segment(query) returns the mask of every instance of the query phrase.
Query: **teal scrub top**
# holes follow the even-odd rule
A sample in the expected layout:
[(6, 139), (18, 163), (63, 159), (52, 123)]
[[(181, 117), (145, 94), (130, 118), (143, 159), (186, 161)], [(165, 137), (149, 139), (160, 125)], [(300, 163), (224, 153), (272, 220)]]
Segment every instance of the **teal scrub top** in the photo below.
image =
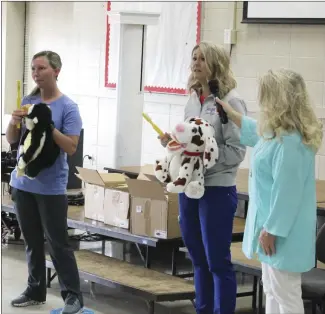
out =
[[(243, 243), (243, 251), (247, 258), (253, 258), (256, 252), (260, 262), (268, 264), (277, 269), (292, 272), (306, 272), (315, 266), (315, 251), (317, 208), (315, 170), (315, 153), (303, 143), (300, 135), (296, 132), (284, 134), (279, 138), (267, 139), (258, 136), (257, 129), (257, 122), (245, 115), (242, 120), (241, 133), (241, 143), (253, 148), (250, 165), (249, 178), (249, 195), (250, 199), (245, 228)], [(259, 233), (264, 229), (271, 234), (276, 236), (276, 253), (271, 256), (265, 255), (263, 250), (259, 243)]]

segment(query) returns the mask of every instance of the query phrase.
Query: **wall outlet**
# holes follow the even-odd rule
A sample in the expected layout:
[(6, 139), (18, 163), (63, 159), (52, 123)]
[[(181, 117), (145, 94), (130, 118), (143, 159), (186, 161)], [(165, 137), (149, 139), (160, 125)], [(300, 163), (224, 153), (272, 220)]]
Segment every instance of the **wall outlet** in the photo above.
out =
[(237, 38), (237, 34), (236, 30), (232, 29), (225, 29), (224, 32), (224, 44), (236, 44)]

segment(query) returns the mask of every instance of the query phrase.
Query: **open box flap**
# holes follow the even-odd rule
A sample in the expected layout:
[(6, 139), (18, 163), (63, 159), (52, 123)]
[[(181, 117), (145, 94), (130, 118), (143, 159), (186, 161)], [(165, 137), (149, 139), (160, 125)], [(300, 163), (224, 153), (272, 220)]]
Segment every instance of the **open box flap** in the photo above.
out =
[(159, 182), (155, 175), (154, 171), (154, 167), (156, 167), (152, 164), (146, 164), (142, 166), (136, 166), (122, 167), (119, 169), (123, 171), (129, 172), (131, 172), (135, 174), (138, 174), (138, 179), (141, 179), (155, 181)]
[(155, 181), (159, 183), (160, 182), (156, 177), (155, 175), (151, 175), (146, 173), (143, 173), (141, 172), (138, 177), (138, 179), (143, 178), (146, 180), (152, 181), (155, 182)]
[(155, 175), (154, 168), (155, 166), (150, 164), (146, 164), (142, 166), (140, 170), (140, 175), (144, 175), (147, 179), (148, 180), (155, 181), (159, 182)]
[(114, 187), (122, 185), (126, 185), (126, 178), (128, 177), (123, 174), (117, 173), (101, 173), (100, 175), (106, 187)]
[(98, 185), (104, 187), (112, 188), (120, 186), (122, 187), (127, 185), (125, 179), (128, 178), (124, 175), (119, 173), (100, 173), (96, 170), (79, 167), (76, 167), (79, 173), (80, 174), (76, 174), (77, 177), (83, 181), (90, 184)]
[(146, 198), (160, 200), (166, 200), (162, 186), (157, 182), (149, 181), (145, 180), (131, 179), (126, 179), (126, 182), (128, 186), (129, 190), (129, 192), (132, 196)]
[(97, 170), (89, 169), (80, 167), (76, 167), (79, 173), (77, 176), (79, 178), (83, 181), (89, 184), (91, 184), (98, 185), (104, 187), (105, 185), (105, 184), (101, 176), (98, 172)]
[(140, 171), (146, 174), (150, 175), (154, 175), (154, 173), (155, 165), (151, 164), (146, 164), (142, 166)]
[(153, 181), (160, 182), (155, 175), (155, 165), (149, 164), (145, 164), (145, 165), (141, 167), (140, 173), (144, 174), (149, 180)]

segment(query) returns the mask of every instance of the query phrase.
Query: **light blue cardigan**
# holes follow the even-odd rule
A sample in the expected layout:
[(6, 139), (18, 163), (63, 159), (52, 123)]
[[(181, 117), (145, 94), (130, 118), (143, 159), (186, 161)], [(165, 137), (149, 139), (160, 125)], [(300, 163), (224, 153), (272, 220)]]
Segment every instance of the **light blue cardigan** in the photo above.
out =
[[(257, 122), (249, 117), (244, 116), (242, 120), (241, 133), (241, 143), (253, 148), (250, 165), (249, 180), (249, 195), (250, 199), (243, 242), (243, 252), (249, 258), (253, 258), (256, 252), (261, 263), (266, 263), (277, 269), (293, 272), (306, 272), (315, 266), (315, 250), (317, 209), (315, 175), (315, 153), (302, 142), (301, 136), (297, 133), (285, 134), (279, 139), (265, 140), (257, 135)], [(276, 236), (276, 254), (267, 257), (259, 244), (259, 234), (264, 227), (267, 232)]]

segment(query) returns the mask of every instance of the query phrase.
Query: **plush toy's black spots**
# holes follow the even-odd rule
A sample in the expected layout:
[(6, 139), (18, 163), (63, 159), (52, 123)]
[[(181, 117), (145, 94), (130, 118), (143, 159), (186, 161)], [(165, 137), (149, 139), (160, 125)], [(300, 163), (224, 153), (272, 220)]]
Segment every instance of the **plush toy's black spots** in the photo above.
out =
[(54, 164), (60, 153), (60, 149), (53, 139), (53, 127), (52, 114), (48, 105), (43, 103), (32, 105), (28, 108), (28, 113), (25, 119), (26, 130), (22, 137), (19, 149), (19, 158), (17, 166), (17, 176), (26, 176), (30, 178), (34, 178), (44, 169), (50, 167)]

